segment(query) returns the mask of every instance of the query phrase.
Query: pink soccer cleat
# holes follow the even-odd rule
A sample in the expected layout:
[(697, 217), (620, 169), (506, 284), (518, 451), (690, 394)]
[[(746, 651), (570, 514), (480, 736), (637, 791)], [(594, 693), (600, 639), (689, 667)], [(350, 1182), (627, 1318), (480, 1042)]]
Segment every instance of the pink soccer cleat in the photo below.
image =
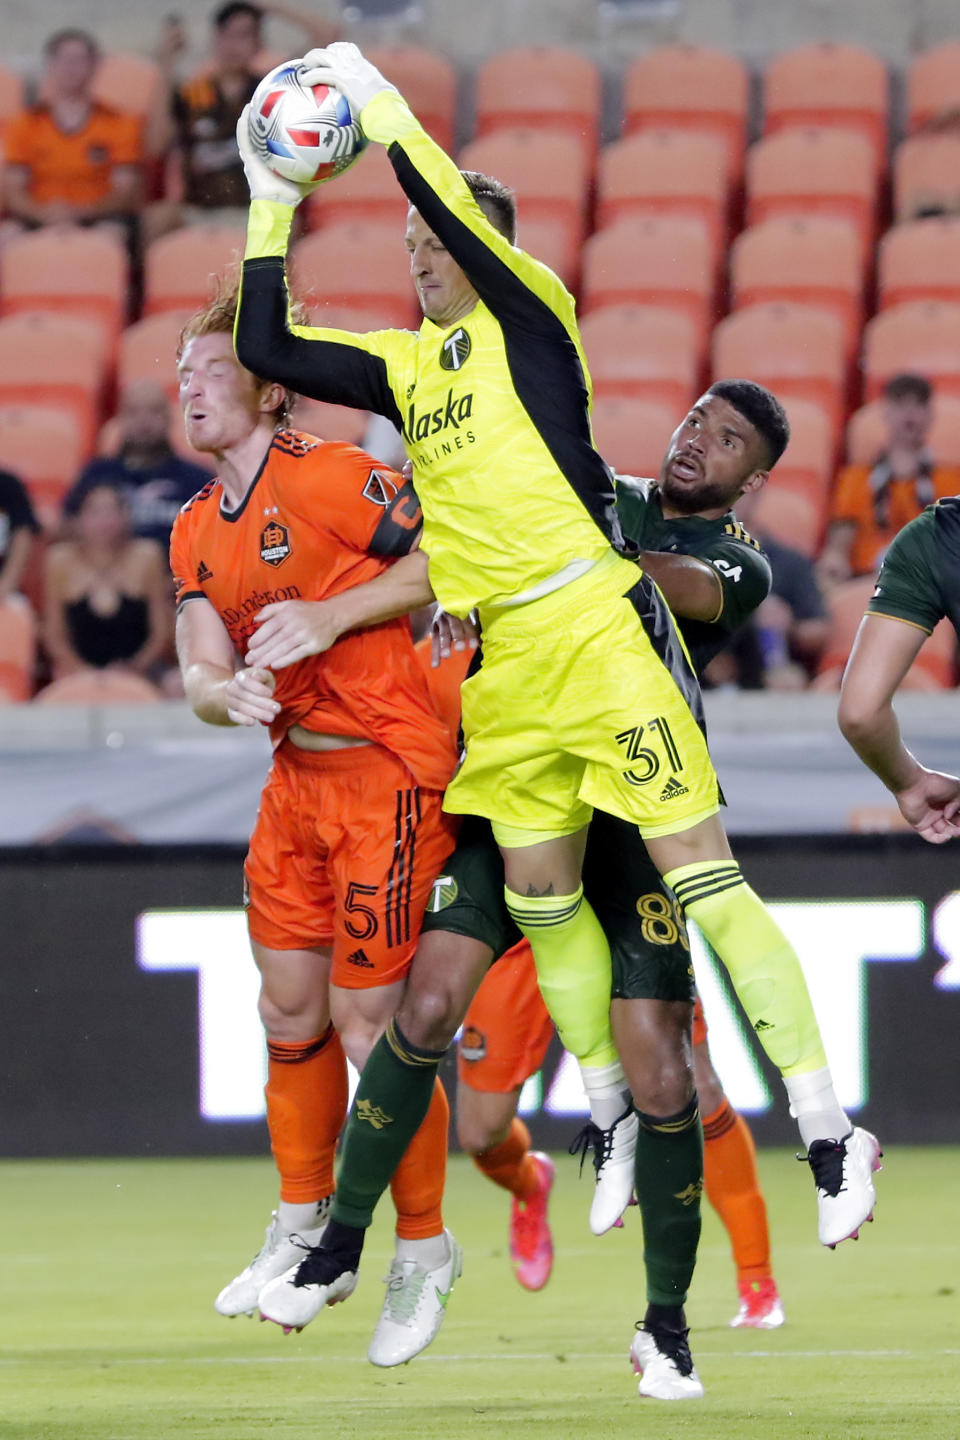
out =
[(539, 1187), (532, 1197), (525, 1202), (514, 1198), (512, 1204), (509, 1237), (510, 1255), (517, 1281), (527, 1290), (538, 1291), (546, 1285), (551, 1275), (553, 1262), (553, 1243), (547, 1216), (548, 1202), (554, 1179), (555, 1167), (553, 1162), (544, 1152), (532, 1152), (531, 1156), (537, 1167), (540, 1179)]

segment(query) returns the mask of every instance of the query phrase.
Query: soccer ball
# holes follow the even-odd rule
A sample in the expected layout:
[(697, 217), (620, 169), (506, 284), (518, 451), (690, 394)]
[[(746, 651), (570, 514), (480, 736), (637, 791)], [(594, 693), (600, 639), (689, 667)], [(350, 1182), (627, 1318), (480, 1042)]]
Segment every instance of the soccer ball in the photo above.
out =
[(324, 84), (308, 85), (303, 77), (308, 68), (300, 61), (290, 61), (274, 68), (259, 84), (251, 100), (248, 123), (252, 143), (259, 158), (278, 176), (298, 183), (323, 182), (342, 174), (361, 154), (367, 142), (344, 97), (335, 89)]

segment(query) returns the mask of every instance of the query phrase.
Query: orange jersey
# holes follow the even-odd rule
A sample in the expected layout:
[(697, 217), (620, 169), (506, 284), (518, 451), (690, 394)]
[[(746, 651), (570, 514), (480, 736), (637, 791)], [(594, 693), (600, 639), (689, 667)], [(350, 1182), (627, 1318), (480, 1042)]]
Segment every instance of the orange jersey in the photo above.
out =
[(476, 652), (468, 649), (462, 652), (454, 651), (435, 668), (432, 664), (432, 640), (429, 634), (416, 643), (416, 651), (426, 677), (434, 708), (443, 720), (453, 744), (456, 745), (460, 734), (461, 708), (460, 689)]
[[(222, 484), (215, 478), (182, 508), (172, 529), (170, 556), (179, 606), (204, 597), (215, 607), (241, 657), (256, 627), (255, 617), (265, 605), (286, 600), (321, 601), (382, 574), (391, 560), (414, 549), (422, 521), (416, 496), (402, 478), (350, 444), (324, 442), (310, 435), (281, 428), (276, 434), (259, 472), (238, 509), (224, 510)], [(383, 746), (402, 759), (422, 787), (444, 789), (457, 758), (447, 728), (438, 715), (413, 646), (408, 621), (405, 617), (342, 636), (330, 650), (276, 671), (275, 697), (282, 709), (270, 728), (276, 745), (294, 723), (316, 732), (360, 736)]]
[(14, 115), (4, 132), (4, 150), (7, 165), (25, 167), (29, 172), (29, 196), (35, 203), (44, 204), (58, 201), (78, 205), (94, 204), (106, 197), (111, 189), (111, 172), (115, 166), (139, 164), (142, 158), (139, 121), (94, 101), (84, 127), (72, 132), (60, 130), (48, 106), (41, 105)]

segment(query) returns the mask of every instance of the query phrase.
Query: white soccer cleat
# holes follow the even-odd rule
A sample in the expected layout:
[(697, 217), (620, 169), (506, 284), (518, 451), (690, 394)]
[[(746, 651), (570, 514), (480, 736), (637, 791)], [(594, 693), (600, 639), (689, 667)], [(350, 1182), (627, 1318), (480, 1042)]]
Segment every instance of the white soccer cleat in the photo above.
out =
[(599, 1236), (618, 1225), (624, 1212), (633, 1200), (638, 1119), (631, 1105), (608, 1129), (603, 1130), (591, 1122), (584, 1126), (569, 1148), (571, 1154), (580, 1154), (581, 1170), (588, 1150), (592, 1149), (595, 1174), (595, 1188), (591, 1204), (589, 1223), (592, 1233)]
[(280, 1325), (286, 1334), (303, 1329), (327, 1306), (347, 1300), (357, 1285), (357, 1270), (342, 1268), (344, 1262), (331, 1252), (315, 1247), (305, 1250), (301, 1246), (300, 1261), (264, 1287), (257, 1300), (261, 1318)]
[(704, 1397), (704, 1388), (695, 1370), (687, 1341), (687, 1329), (678, 1332), (666, 1331), (653, 1333), (639, 1324), (628, 1354), (635, 1372), (639, 1376), (638, 1393), (641, 1397), (668, 1400), (698, 1399)]
[(860, 1127), (855, 1127), (842, 1140), (820, 1139), (809, 1146), (807, 1158), (815, 1179), (818, 1210), (818, 1238), (823, 1245), (832, 1248), (846, 1239), (858, 1239), (861, 1225), (873, 1219), (876, 1195), (872, 1174), (881, 1168), (882, 1150), (875, 1136)]
[(368, 1349), (368, 1358), (372, 1364), (387, 1368), (407, 1363), (431, 1343), (441, 1327), (451, 1291), (462, 1272), (462, 1251), (446, 1228), (443, 1233), (448, 1247), (448, 1258), (438, 1267), (427, 1271), (413, 1260), (393, 1261), (386, 1280), (387, 1288), (382, 1311)]
[(739, 1284), (740, 1306), (737, 1315), (728, 1322), (732, 1328), (742, 1328), (769, 1329), (778, 1328), (785, 1323), (785, 1313), (775, 1282), (771, 1276), (755, 1282), (744, 1281)]
[(213, 1304), (219, 1314), (232, 1318), (242, 1314), (253, 1315), (257, 1308), (258, 1298), (265, 1285), (301, 1260), (306, 1247), (318, 1244), (325, 1228), (325, 1222), (318, 1227), (292, 1233), (282, 1230), (276, 1210), (266, 1230), (264, 1245), (247, 1267), (221, 1290)]

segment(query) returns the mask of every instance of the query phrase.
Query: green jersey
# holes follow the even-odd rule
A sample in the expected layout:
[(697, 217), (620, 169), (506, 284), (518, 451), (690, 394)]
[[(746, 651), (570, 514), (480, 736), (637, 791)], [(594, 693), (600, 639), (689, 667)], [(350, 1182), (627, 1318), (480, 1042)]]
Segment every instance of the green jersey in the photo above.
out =
[(950, 497), (930, 506), (901, 530), (889, 547), (879, 575), (876, 588), (867, 607), (867, 612), (901, 620), (930, 633), (941, 619), (948, 618), (960, 636), (960, 497)]

